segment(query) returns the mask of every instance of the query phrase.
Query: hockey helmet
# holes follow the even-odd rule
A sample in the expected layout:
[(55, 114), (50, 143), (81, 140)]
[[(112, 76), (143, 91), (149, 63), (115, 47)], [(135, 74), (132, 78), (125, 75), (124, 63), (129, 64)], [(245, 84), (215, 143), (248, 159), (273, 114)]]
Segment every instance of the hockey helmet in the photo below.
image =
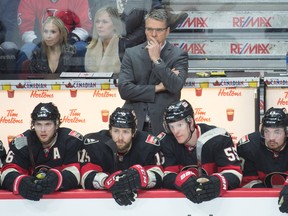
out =
[(117, 107), (115, 111), (110, 115), (109, 124), (109, 129), (113, 128), (111, 127), (126, 128), (131, 128), (133, 133), (135, 132), (136, 128), (136, 118), (134, 114), (131, 109)]
[(57, 107), (51, 102), (47, 103), (39, 103), (34, 109), (31, 115), (32, 121), (39, 120), (56, 120), (60, 121), (60, 114)]
[(266, 111), (264, 116), (262, 119), (262, 125), (265, 127), (285, 127), (285, 129), (288, 125), (288, 117), (287, 112), (285, 108), (277, 108), (271, 107)]
[(192, 107), (190, 103), (184, 99), (184, 100), (179, 101), (171, 104), (165, 109), (164, 114), (163, 125), (166, 132), (170, 132), (168, 125), (168, 123), (176, 122), (181, 120), (183, 119), (187, 119), (187, 122), (190, 122), (193, 117), (194, 119), (194, 112)]

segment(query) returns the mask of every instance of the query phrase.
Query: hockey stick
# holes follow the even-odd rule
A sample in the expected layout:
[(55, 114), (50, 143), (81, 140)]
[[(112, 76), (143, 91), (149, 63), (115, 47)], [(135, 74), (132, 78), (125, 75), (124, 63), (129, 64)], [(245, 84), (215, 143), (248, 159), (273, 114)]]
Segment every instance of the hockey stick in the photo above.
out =
[(224, 135), (226, 132), (226, 130), (222, 128), (214, 128), (210, 130), (201, 135), (197, 140), (196, 145), (196, 151), (197, 163), (198, 175), (200, 178), (203, 174), (202, 167), (202, 149), (204, 145), (205, 144), (211, 139), (219, 135)]

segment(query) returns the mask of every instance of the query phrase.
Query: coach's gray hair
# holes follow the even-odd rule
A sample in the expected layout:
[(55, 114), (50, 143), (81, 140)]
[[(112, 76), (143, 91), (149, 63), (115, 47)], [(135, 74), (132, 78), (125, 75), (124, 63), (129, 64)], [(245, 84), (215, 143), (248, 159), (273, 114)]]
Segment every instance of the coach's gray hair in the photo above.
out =
[(149, 13), (145, 15), (145, 21), (149, 18), (160, 21), (165, 22), (168, 28), (168, 14), (166, 10), (164, 9), (153, 9), (153, 10), (149, 12)]

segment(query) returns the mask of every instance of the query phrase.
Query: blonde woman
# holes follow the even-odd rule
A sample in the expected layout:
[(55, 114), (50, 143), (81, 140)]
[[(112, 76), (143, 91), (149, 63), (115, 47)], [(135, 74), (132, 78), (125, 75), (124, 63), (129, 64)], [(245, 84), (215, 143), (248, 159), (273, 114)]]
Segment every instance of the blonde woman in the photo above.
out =
[(119, 55), (120, 39), (123, 29), (123, 25), (121, 21), (116, 8), (109, 7), (105, 7), (98, 10), (95, 15), (93, 27), (93, 37), (90, 43), (87, 48), (87, 51), (85, 57), (85, 72), (111, 72), (118, 73), (120, 70), (120, 66), (121, 64)]
[(77, 65), (76, 50), (74, 46), (67, 43), (68, 31), (61, 19), (53, 16), (49, 16), (45, 21), (43, 25), (42, 34), (43, 40), (40, 49), (33, 52), (32, 58), (30, 64), (30, 73), (58, 73), (70, 71), (79, 71), (79, 67)]

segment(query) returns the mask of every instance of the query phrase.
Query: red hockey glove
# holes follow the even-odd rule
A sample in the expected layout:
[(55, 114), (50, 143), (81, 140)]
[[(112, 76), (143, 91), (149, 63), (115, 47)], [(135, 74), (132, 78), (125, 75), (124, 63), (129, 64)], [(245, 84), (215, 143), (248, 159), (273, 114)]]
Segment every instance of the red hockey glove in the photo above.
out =
[(196, 190), (199, 184), (196, 181), (197, 178), (195, 173), (191, 171), (186, 171), (188, 170), (184, 171), (183, 171), (178, 174), (175, 181), (175, 187), (185, 195), (188, 199), (194, 203), (200, 203), (202, 202), (199, 198), (197, 193)]
[(106, 179), (104, 183), (105, 188), (108, 190), (112, 192), (113, 190), (117, 191), (121, 189), (120, 188), (118, 185), (119, 185), (117, 181), (118, 181), (119, 177), (120, 172), (121, 173), (120, 169), (119, 171), (117, 171), (113, 173), (109, 176)]
[(43, 195), (42, 188), (41, 186), (36, 184), (35, 182), (35, 178), (31, 176), (21, 175), (15, 179), (13, 187), (13, 193), (15, 194), (19, 194), (24, 198), (29, 200), (38, 201), (42, 198)]
[(119, 176), (119, 183), (123, 189), (128, 190), (135, 192), (136, 192), (136, 189), (142, 188), (146, 188), (148, 184), (149, 180), (149, 179), (148, 175), (146, 171), (141, 165), (137, 164), (122, 172)]
[(227, 181), (223, 175), (216, 173), (211, 176), (203, 177), (197, 179), (197, 181), (199, 184), (198, 188), (196, 191), (201, 201), (208, 201), (220, 196), (222, 196), (226, 191), (228, 187), (227, 182)]
[[(61, 187), (63, 179), (62, 176), (61, 172), (59, 170), (55, 169), (52, 168), (47, 171), (46, 175), (43, 175), (44, 178), (39, 180), (37, 180), (37, 184), (42, 186), (43, 190), (43, 194), (50, 194), (57, 190)], [(37, 174), (40, 175), (40, 174), (41, 173)]]
[(281, 191), (280, 194), (278, 201), (279, 207), (280, 212), (284, 213), (288, 213), (288, 180), (287, 178), (284, 184), (284, 186)]

